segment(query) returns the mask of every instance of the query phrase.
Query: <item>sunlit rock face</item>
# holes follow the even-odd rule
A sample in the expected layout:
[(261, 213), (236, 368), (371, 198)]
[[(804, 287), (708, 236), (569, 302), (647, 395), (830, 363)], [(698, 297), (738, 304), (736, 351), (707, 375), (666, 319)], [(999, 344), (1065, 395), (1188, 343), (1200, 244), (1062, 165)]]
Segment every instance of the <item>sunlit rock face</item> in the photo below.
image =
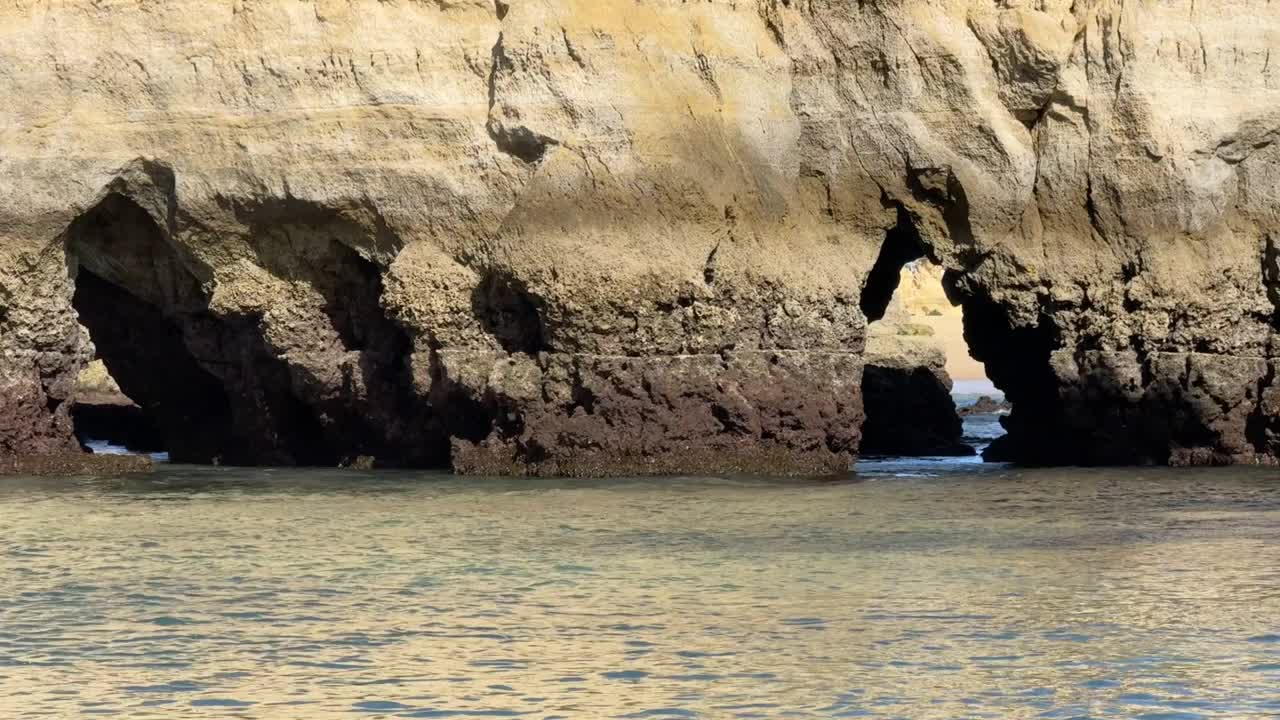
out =
[(0, 210), (0, 456), (75, 451), (70, 413), (78, 370), (98, 354), (126, 393), (165, 427), (175, 457), (204, 462), (450, 466), (469, 472), (592, 474), (750, 470), (812, 473), (845, 470), (859, 449), (868, 279), (886, 247), (902, 245), (945, 266), (951, 296), (964, 305), (971, 348), (1016, 405), (1004, 453), (1037, 462), (1253, 462), (1280, 455), (1280, 402), (1273, 340), (1280, 294), (1278, 118), (1280, 19), (1263, 0), (1206, 3), (767, 0), (749, 2), (240, 0), (224, 3), (101, 4), (84, 1), (49, 6), (10, 1), (0, 13)]

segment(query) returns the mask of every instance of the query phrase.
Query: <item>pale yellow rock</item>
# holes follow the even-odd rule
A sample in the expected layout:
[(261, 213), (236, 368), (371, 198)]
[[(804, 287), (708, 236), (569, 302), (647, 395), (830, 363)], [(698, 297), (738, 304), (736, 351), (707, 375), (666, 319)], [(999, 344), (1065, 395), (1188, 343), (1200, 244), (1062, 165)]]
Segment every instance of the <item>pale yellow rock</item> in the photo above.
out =
[[(955, 276), (954, 296), (981, 325), (973, 352), (1008, 391), (1046, 406), (1026, 436), (1077, 432), (1081, 448), (1108, 418), (1167, 415), (1131, 385), (1169, 383), (1203, 431), (1149, 441), (1157, 450), (1187, 443), (1240, 460), (1249, 417), (1275, 418), (1262, 383), (1195, 383), (1188, 354), (1213, 356), (1250, 378), (1258, 361), (1274, 356), (1280, 269), (1272, 270), (1280, 229), (1280, 16), (1267, 0), (884, 0), (877, 2), (750, 0), (326, 0), (120, 1), (0, 2), (0, 272), (0, 389), (25, 432), (0, 426), (0, 454), (69, 442), (63, 403), (92, 348), (72, 302), (78, 268), (118, 287), (173, 324), (195, 363), (230, 391), (232, 416), (255, 437), (283, 437), (284, 417), (312, 416), (319, 436), (357, 435), (382, 448), (411, 446), (414, 429), (440, 421), (437, 402), (478, 402), (467, 436), (517, 431), (520, 408), (502, 406), (508, 374), (468, 369), (453, 383), (440, 350), (475, 358), (541, 354), (546, 383), (603, 358), (703, 358), (780, 351), (809, 359), (839, 355), (854, 368), (867, 334), (859, 296), (889, 230), (905, 221), (929, 257)], [(857, 416), (852, 404), (807, 444), (849, 452)], [(1259, 456), (1276, 455), (1271, 419), (1247, 431)], [(155, 236), (137, 245), (119, 231), (123, 216)]]
[(82, 396), (89, 395), (97, 399), (108, 399), (118, 402), (124, 402), (128, 401), (111, 375), (101, 360), (94, 360), (80, 374), (77, 381), (77, 391)]
[[(904, 266), (900, 274), (900, 282), (884, 319), (869, 326), (868, 354), (872, 353), (871, 339), (881, 336), (906, 336), (919, 338), (919, 366), (928, 366), (935, 362), (945, 370), (952, 380), (986, 380), (986, 374), (982, 364), (973, 358), (964, 336), (962, 307), (951, 303), (944, 290), (942, 268), (923, 259)], [(940, 360), (933, 360), (935, 353), (941, 356)]]

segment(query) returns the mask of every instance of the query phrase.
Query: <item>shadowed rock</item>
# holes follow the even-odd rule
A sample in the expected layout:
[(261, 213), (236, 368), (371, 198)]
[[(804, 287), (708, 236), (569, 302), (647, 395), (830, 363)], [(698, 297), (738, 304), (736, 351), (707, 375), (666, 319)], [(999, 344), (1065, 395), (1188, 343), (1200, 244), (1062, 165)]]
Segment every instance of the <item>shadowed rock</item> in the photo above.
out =
[(1009, 412), (1012, 407), (1007, 401), (1002, 400), (998, 401), (989, 396), (982, 396), (972, 405), (957, 409), (958, 413), (961, 417), (965, 417), (975, 415), (981, 415), (1004, 414)]
[(848, 466), (861, 440), (866, 336), (904, 259), (925, 256), (946, 269), (949, 299), (964, 306), (970, 348), (1014, 405), (1002, 451), (1026, 463), (1259, 463), (1280, 458), (1276, 188), (1280, 186), (1280, 64), (1271, 58), (1280, 18), (1264, 0), (1225, 3), (973, 2), (638, 3), (619, 0), (418, 3), (326, 2), (303, 14), (286, 0), (253, 0), (228, 17), (192, 0), (126, 4), (71, 0), (34, 13), (23, 3), (0, 7), (0, 95), (17, 100), (0, 108), (0, 320), (0, 457), (75, 452), (75, 377), (99, 355), (178, 455), (199, 462), (452, 467), (469, 472), (600, 474), (693, 471), (827, 472)]
[(951, 395), (952, 383), (944, 368), (945, 357), (937, 347), (926, 338), (873, 335), (868, 345), (861, 388), (866, 418), (860, 451), (864, 455), (940, 456), (965, 456), (974, 454), (973, 448), (961, 442), (963, 433), (962, 424)]

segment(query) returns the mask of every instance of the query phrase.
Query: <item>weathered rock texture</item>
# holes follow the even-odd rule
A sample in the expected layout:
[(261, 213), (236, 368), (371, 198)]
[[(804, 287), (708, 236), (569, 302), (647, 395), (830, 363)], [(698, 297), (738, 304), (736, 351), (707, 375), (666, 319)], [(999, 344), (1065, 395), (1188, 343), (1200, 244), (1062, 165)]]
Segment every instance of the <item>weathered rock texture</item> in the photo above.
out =
[(74, 450), (69, 409), (79, 368), (100, 353), (124, 391), (168, 429), (175, 458), (221, 462), (447, 464), (474, 471), (574, 473), (741, 469), (802, 472), (844, 469), (858, 449), (866, 305), (881, 301), (863, 290), (884, 248), (892, 260), (924, 254), (945, 266), (952, 296), (964, 304), (971, 347), (1015, 404), (1009, 448), (1026, 461), (1255, 462), (1280, 455), (1277, 308), (1280, 303), (1280, 55), (1280, 15), (1267, 0), (840, 0), (430, 0), (265, 0), (45, 3), (11, 0), (0, 4), (0, 324), (0, 456)]
[(963, 426), (951, 393), (953, 383), (945, 368), (946, 357), (934, 338), (873, 333), (868, 340), (861, 388), (866, 418), (863, 427), (861, 451), (863, 455), (946, 456), (974, 455), (974, 449), (962, 442)]

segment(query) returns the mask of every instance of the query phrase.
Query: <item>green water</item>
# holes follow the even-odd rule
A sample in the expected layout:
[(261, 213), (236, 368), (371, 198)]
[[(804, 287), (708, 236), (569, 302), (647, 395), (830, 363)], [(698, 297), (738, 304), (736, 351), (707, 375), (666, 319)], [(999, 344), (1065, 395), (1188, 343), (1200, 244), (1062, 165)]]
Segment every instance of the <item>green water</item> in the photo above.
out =
[(172, 468), (142, 479), (3, 480), (0, 489), (0, 718), (104, 716), (136, 718), (524, 717), (533, 718), (1280, 718), (1280, 474), (1261, 470), (1019, 470), (972, 468), (944, 474), (879, 472), (863, 483), (816, 483), (679, 479), (607, 482), (463, 480), (433, 475)]

